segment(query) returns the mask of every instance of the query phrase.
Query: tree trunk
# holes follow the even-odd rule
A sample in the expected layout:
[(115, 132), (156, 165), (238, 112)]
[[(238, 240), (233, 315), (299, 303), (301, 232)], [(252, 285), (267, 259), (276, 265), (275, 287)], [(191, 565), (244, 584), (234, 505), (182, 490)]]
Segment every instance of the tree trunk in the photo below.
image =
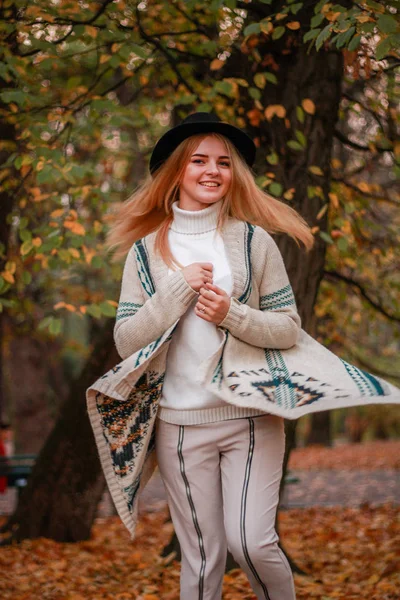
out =
[(91, 355), (78, 379), (73, 383), (67, 400), (63, 403), (58, 419), (39, 456), (27, 486), (22, 494), (15, 512), (4, 527), (10, 534), (4, 543), (9, 543), (13, 540), (19, 541), (26, 538), (46, 537), (62, 542), (73, 542), (88, 539), (99, 502), (105, 488), (105, 482), (86, 408), (85, 391), (95, 379), (117, 362), (118, 358), (113, 341), (113, 323), (110, 319), (98, 333)]

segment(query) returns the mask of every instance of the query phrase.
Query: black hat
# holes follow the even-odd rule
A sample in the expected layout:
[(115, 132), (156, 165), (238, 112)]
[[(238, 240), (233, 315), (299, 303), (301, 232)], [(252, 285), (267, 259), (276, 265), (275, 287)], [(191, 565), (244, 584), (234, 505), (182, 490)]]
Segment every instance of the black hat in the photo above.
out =
[(196, 112), (187, 117), (178, 125), (169, 130), (159, 139), (154, 148), (150, 160), (150, 173), (153, 174), (170, 155), (181, 142), (192, 135), (201, 133), (214, 132), (222, 134), (231, 141), (250, 167), (253, 165), (256, 151), (256, 147), (252, 139), (242, 130), (234, 126), (220, 120), (218, 116), (213, 113), (200, 112)]

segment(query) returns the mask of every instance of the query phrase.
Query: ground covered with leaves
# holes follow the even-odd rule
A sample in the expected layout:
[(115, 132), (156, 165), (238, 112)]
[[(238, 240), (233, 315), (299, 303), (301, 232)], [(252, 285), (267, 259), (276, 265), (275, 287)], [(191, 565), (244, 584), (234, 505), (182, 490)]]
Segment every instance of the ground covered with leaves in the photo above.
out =
[[(71, 544), (58, 543), (48, 539), (26, 540), (19, 545), (0, 549), (0, 597), (5, 600), (179, 600), (179, 564), (171, 557), (161, 558), (161, 551), (173, 534), (167, 509), (141, 515), (136, 539), (131, 542), (128, 532), (117, 517), (96, 520), (90, 541)], [(344, 599), (395, 600), (400, 599), (400, 507), (389, 504), (379, 507), (365, 505), (361, 508), (319, 507), (281, 511), (279, 517), (280, 534), (283, 545), (291, 557), (306, 574), (295, 574), (297, 600), (315, 599), (322, 600)], [(241, 569), (225, 574), (223, 600), (256, 600)]]
[(297, 448), (291, 451), (288, 467), (292, 469), (324, 469), (347, 470), (361, 470), (400, 469), (400, 439), (398, 440), (374, 440), (359, 444), (346, 443), (332, 447), (327, 447), (314, 445), (302, 448)]

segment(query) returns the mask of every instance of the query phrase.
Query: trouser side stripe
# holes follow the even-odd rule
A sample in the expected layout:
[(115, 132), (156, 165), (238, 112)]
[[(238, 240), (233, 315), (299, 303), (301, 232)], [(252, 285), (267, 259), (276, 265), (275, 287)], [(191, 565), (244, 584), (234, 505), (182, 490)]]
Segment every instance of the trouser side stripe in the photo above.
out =
[(242, 548), (247, 563), (256, 580), (263, 590), (266, 600), (271, 600), (266, 587), (256, 570), (250, 558), (247, 547), (245, 523), (247, 497), (251, 467), (255, 443), (254, 428), (254, 423), (253, 419), (249, 418), (249, 448), (247, 461), (246, 465), (245, 476), (242, 492), (241, 504), (240, 527)]
[(180, 470), (184, 483), (193, 521), (197, 533), (201, 559), (201, 563), (199, 575), (199, 593), (198, 600), (203, 600), (204, 588), (204, 581), (206, 562), (206, 558), (203, 538), (199, 524), (188, 480), (185, 471), (185, 464), (182, 450), (184, 435), (184, 426), (179, 426), (178, 454), (180, 465)]

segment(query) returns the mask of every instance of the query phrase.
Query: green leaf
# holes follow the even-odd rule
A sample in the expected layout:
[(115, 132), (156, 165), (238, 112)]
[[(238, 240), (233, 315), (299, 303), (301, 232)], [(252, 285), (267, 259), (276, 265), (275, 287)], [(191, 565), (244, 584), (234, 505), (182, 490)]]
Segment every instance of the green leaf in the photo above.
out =
[(248, 90), (249, 96), (256, 100), (259, 100), (261, 97), (261, 93), (259, 89), (253, 87), (249, 87)]
[(329, 234), (323, 231), (320, 231), (318, 232), (320, 236), (325, 242), (329, 244), (333, 244), (334, 243), (333, 240)]
[(266, 155), (266, 159), (271, 165), (275, 165), (278, 164), (279, 160), (278, 154), (274, 151), (267, 156)]
[(316, 28), (307, 32), (303, 37), (303, 42), (307, 42), (308, 41), (316, 38), (319, 34), (321, 30), (320, 28)]
[(316, 15), (311, 19), (310, 26), (311, 29), (314, 29), (320, 25), (324, 19), (325, 18), (323, 14), (321, 13), (320, 13)]
[(361, 39), (361, 34), (357, 34), (359, 35), (354, 36), (350, 42), (348, 46), (348, 50), (350, 51), (354, 51), (359, 46)]
[(292, 14), (297, 14), (298, 11), (303, 7), (303, 3), (302, 2), (300, 3), (296, 3), (291, 5), (290, 8), (290, 12), (292, 12)]
[(235, 97), (235, 89), (231, 82), (225, 81), (226, 80), (222, 81), (217, 81), (214, 86), (215, 90), (219, 93), (225, 95), (229, 97)]
[(336, 244), (338, 248), (341, 252), (346, 252), (348, 249), (348, 242), (347, 238), (343, 237), (339, 237), (336, 243)]
[(102, 312), (100, 306), (93, 304), (86, 306), (86, 311), (89, 315), (94, 317), (95, 318), (101, 318), (102, 314)]
[(272, 35), (272, 39), (276, 40), (280, 38), (284, 35), (285, 31), (285, 27), (281, 26), (276, 27), (278, 28), (274, 28)]
[(270, 83), (277, 84), (278, 82), (276, 75), (270, 72), (265, 72), (264, 75), (266, 80), (270, 82)]
[(300, 123), (304, 123), (305, 115), (305, 113), (301, 106), (296, 106), (296, 116)]
[(292, 149), (298, 151), (304, 150), (303, 149), (303, 147), (298, 141), (294, 140), (290, 140), (287, 142), (287, 146)]
[(295, 130), (295, 134), (298, 140), (303, 147), (306, 147), (307, 145), (307, 141), (305, 136), (303, 132), (297, 129)]
[(32, 280), (32, 276), (30, 272), (28, 271), (23, 271), (22, 276), (22, 280), (25, 285), (29, 285), (30, 284)]
[(397, 28), (397, 21), (394, 16), (390, 15), (386, 13), (387, 14), (381, 14), (378, 18), (377, 22), (377, 26), (379, 30), (385, 33), (392, 33), (396, 32)]
[(129, 48), (131, 52), (132, 52), (137, 56), (140, 58), (145, 59), (148, 57), (148, 53), (147, 52), (143, 47), (138, 45), (139, 44), (130, 44)]
[(378, 61), (383, 59), (389, 52), (391, 48), (391, 41), (389, 36), (384, 39), (380, 41), (376, 47), (375, 57)]
[(204, 102), (197, 105), (196, 110), (199, 112), (211, 112), (212, 110), (212, 105), (206, 102)]
[(244, 35), (247, 36), (252, 34), (256, 34), (260, 33), (261, 29), (260, 24), (258, 23), (253, 23), (249, 25), (244, 29)]
[(269, 185), (268, 190), (273, 196), (277, 197), (281, 196), (283, 189), (281, 184), (277, 182), (274, 182)]
[(339, 48), (346, 45), (349, 41), (357, 29), (353, 26), (346, 31), (341, 33), (337, 36), (336, 43), (336, 47)]
[(2, 92), (1, 91), (0, 95), (1, 101), (2, 99), (6, 105), (13, 102), (22, 107), (26, 105), (27, 95), (23, 91), (19, 90), (6, 90)]
[(113, 317), (115, 317), (116, 313), (116, 308), (109, 303), (105, 301), (100, 304), (101, 313), (106, 316)]
[(23, 256), (29, 253), (33, 248), (34, 247), (31, 240), (25, 240), (21, 246), (20, 251)]
[(255, 84), (258, 88), (263, 89), (265, 86), (266, 82), (264, 74), (260, 73), (256, 73), (253, 78)]
[(331, 29), (331, 24), (329, 23), (319, 34), (316, 40), (316, 49), (319, 50), (323, 44), (330, 36), (332, 32)]
[(57, 318), (53, 317), (50, 323), (48, 328), (50, 333), (55, 336), (60, 334), (62, 330), (62, 320)]

